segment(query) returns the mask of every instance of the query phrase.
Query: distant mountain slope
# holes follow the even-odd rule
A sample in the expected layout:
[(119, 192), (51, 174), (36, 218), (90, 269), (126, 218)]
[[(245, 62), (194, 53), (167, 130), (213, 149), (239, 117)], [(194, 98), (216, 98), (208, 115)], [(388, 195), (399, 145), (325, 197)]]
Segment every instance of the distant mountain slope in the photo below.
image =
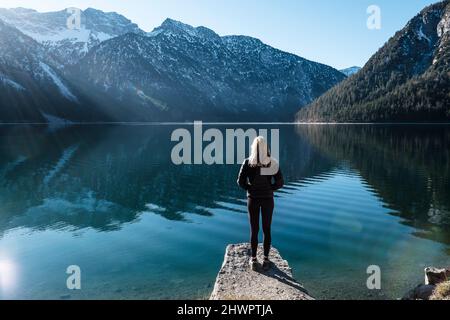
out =
[(71, 30), (65, 25), (70, 14), (66, 10), (44, 13), (22, 8), (12, 9), (0, 9), (0, 95), (0, 122), (34, 122), (66, 120), (73, 121), (190, 121), (199, 119), (223, 121), (241, 121), (292, 120), (299, 106), (308, 104), (346, 77), (336, 69), (273, 48), (256, 39), (243, 36), (233, 36), (221, 37), (206, 27), (194, 27), (169, 19), (150, 33), (146, 33), (128, 19), (116, 13), (107, 13), (90, 8), (81, 13), (81, 30)]
[(47, 53), (44, 47), (15, 28), (5, 23), (0, 20), (0, 122), (51, 122), (62, 118), (78, 121), (106, 118), (105, 114), (101, 114), (94, 109), (86, 108), (89, 103), (82, 94), (75, 90), (65, 78), (58, 69), (60, 65), (58, 60)]
[(204, 27), (196, 28), (173, 20), (167, 19), (161, 26), (145, 36), (135, 33), (129, 33), (104, 42), (93, 48), (77, 65), (70, 69), (73, 80), (99, 104), (104, 112), (108, 112), (114, 117), (120, 119), (131, 119), (188, 120), (201, 119), (258, 121), (256, 120), (292, 120), (299, 105), (306, 105), (346, 77), (342, 73), (332, 68), (273, 48), (254, 38), (239, 36), (221, 37), (211, 30)]
[(340, 70), (342, 73), (348, 77), (354, 75), (352, 74), (356, 74), (360, 69), (361, 71), (361, 67), (356, 66), (352, 66), (354, 67), (350, 67), (345, 69)]
[(297, 115), (297, 121), (318, 122), (375, 122), (398, 121), (450, 121), (450, 1), (446, 0), (430, 6), (426, 8), (410, 21), (404, 29), (396, 33), (369, 61), (362, 70), (329, 91), (307, 107), (300, 110)]
[(81, 12), (81, 28), (72, 30), (67, 28), (67, 18), (72, 15), (66, 10), (42, 13), (34, 10), (21, 8), (9, 9), (0, 8), (0, 19), (15, 27), (22, 32), (43, 45), (46, 50), (60, 59), (65, 64), (74, 64), (88, 52), (93, 47), (101, 42), (117, 36), (132, 32), (140, 34), (146, 34), (138, 26), (123, 16), (116, 13), (106, 13), (102, 11), (90, 8)]

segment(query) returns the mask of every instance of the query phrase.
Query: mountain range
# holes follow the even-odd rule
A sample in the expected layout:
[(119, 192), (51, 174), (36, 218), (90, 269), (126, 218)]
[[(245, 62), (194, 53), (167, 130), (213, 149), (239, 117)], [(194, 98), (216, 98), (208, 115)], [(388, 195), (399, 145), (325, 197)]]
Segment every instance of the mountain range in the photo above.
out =
[(222, 36), (203, 26), (194, 27), (169, 18), (151, 32), (146, 32), (122, 15), (89, 8), (81, 12), (81, 24), (79, 29), (68, 28), (67, 19), (71, 14), (67, 10), (43, 13), (24, 8), (0, 9), (0, 122), (113, 122), (142, 121), (284, 121), (315, 122), (437, 122), (450, 120), (450, 54), (449, 50), (450, 0), (445, 0), (425, 8), (383, 46), (367, 63), (363, 68), (353, 67), (339, 71), (331, 67), (274, 48), (255, 38), (240, 35)]
[(303, 122), (433, 122), (450, 121), (450, 1), (446, 0), (427, 7), (416, 16), (400, 31), (395, 34), (368, 62), (363, 69), (331, 89), (307, 107), (301, 109), (297, 115), (297, 121)]
[(81, 92), (75, 91), (65, 79), (62, 70), (62, 66), (59, 60), (46, 52), (45, 48), (28, 36), (0, 20), (0, 122), (48, 122), (55, 119), (57, 114), (60, 118), (75, 120), (93, 120), (105, 116), (99, 114), (95, 108), (89, 108), (89, 103), (87, 99)]
[(244, 120), (248, 121), (283, 120), (292, 120), (299, 107), (308, 104), (345, 78), (338, 70), (271, 47), (257, 39), (245, 36), (220, 36), (206, 27), (194, 27), (168, 18), (159, 28), (147, 33), (122, 15), (90, 9), (81, 12), (81, 28), (71, 30), (65, 25), (70, 14), (65, 10), (56, 12), (42, 13), (28, 9), (18, 8), (14, 9), (0, 9), (0, 41), (3, 45), (0, 50), (0, 122), (83, 121), (185, 121), (198, 119), (207, 120)]

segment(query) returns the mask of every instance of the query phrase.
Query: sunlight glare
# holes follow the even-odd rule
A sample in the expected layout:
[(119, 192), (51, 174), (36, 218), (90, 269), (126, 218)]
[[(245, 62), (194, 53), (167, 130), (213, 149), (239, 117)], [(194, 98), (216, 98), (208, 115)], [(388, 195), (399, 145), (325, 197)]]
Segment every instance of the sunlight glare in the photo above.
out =
[(15, 267), (13, 263), (11, 261), (7, 260), (0, 260), (0, 289), (2, 290), (6, 290), (10, 289), (14, 286), (15, 282)]

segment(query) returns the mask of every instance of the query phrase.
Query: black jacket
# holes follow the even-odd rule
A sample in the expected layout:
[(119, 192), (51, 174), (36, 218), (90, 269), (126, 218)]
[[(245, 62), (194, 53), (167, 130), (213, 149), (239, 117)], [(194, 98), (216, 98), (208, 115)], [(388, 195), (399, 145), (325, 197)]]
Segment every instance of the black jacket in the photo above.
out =
[(243, 164), (241, 168), (237, 182), (239, 186), (247, 191), (247, 196), (250, 198), (270, 198), (274, 197), (274, 192), (283, 187), (284, 181), (281, 170), (278, 171), (277, 174), (269, 176), (261, 175), (261, 167), (253, 167), (249, 165), (249, 161), (250, 160), (246, 159)]

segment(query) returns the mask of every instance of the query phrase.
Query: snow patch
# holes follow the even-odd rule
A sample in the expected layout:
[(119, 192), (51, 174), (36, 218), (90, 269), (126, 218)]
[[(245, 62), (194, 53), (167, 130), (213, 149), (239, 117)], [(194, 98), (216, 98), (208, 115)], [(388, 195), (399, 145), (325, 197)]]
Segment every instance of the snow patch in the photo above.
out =
[(24, 91), (26, 90), (23, 86), (16, 82), (2, 75), (0, 75), (0, 82), (13, 88), (19, 91)]
[(145, 205), (146, 208), (151, 211), (166, 211), (166, 209), (156, 204), (150, 203), (149, 203)]
[(68, 120), (55, 116), (46, 113), (41, 111), (42, 116), (46, 119), (48, 127), (46, 128), (51, 132), (53, 132), (60, 129), (74, 124), (72, 121)]
[(78, 100), (64, 84), (60, 78), (57, 75), (51, 68), (51, 67), (46, 64), (42, 62), (39, 62), (40, 66), (43, 71), (49, 76), (58, 88), (63, 95), (68, 99), (73, 101), (78, 102)]
[(83, 28), (79, 29), (74, 29), (72, 30), (67, 28), (63, 28), (56, 31), (45, 33), (37, 33), (22, 29), (21, 31), (35, 40), (39, 42), (44, 44), (48, 42), (58, 42), (66, 40), (69, 40), (73, 42), (88, 42), (90, 37), (91, 31)]
[(419, 40), (426, 39), (430, 44), (431, 42), (430, 38), (426, 36), (423, 32), (423, 26), (421, 25), (418, 31), (418, 36)]
[(141, 98), (143, 100), (149, 101), (155, 106), (161, 110), (166, 111), (168, 108), (168, 106), (163, 102), (159, 100), (154, 98), (147, 95), (141, 90), (137, 90), (136, 92), (140, 99)]
[(78, 149), (79, 145), (74, 145), (64, 150), (64, 151), (61, 157), (53, 168), (49, 172), (43, 180), (44, 184), (48, 185), (48, 184), (53, 178), (56, 175), (62, 170), (68, 161), (72, 158), (74, 154)]
[(97, 33), (93, 33), (93, 37), (97, 39), (98, 41), (102, 42), (110, 39), (114, 37), (113, 36), (109, 34), (102, 32), (95, 32)]
[(42, 112), (41, 113), (48, 123), (54, 125), (60, 125), (73, 124), (73, 122), (69, 120), (68, 120), (55, 116)]

